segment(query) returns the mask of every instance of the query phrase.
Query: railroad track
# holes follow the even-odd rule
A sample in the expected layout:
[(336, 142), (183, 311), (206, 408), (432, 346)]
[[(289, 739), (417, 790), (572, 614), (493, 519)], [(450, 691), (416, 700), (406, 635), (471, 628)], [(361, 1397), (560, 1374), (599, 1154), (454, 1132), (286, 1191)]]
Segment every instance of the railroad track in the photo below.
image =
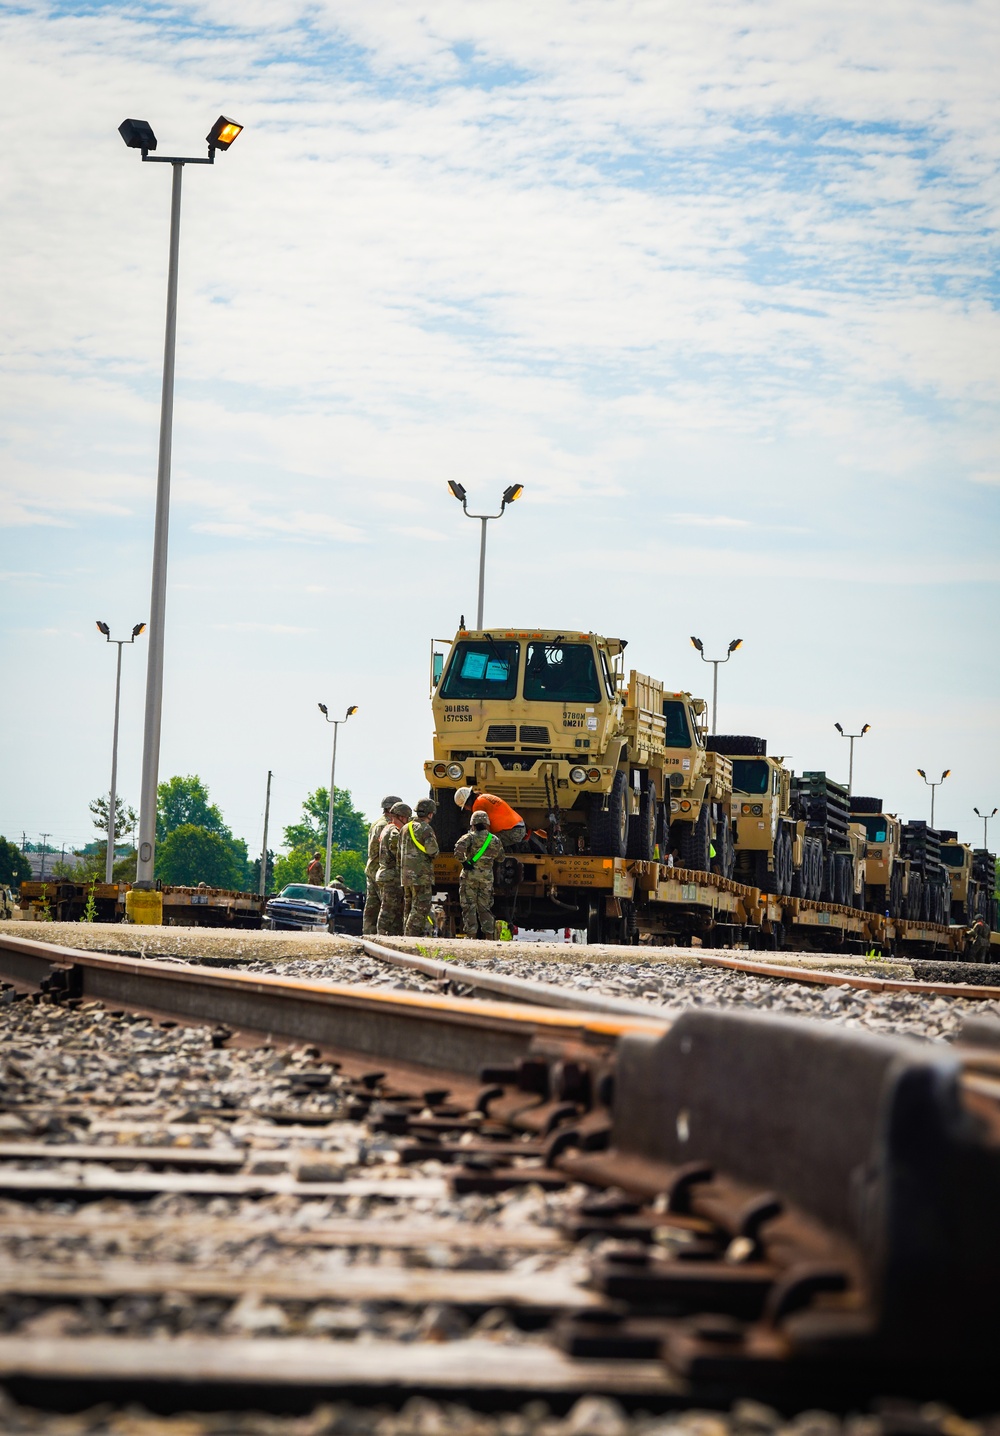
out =
[(983, 1022), (959, 1046), (927, 1045), (754, 1013), (689, 1011), (671, 1025), (634, 1003), (550, 1007), (540, 984), (520, 1003), (346, 987), (76, 951), (4, 935), (0, 955), (6, 1017), (0, 1143), (0, 1379), (19, 1400), (68, 1406), (137, 1398), (161, 1411), (230, 1405), (301, 1409), (332, 1396), (396, 1402), (415, 1392), (509, 1407), (539, 1394), (556, 1407), (594, 1391), (646, 1408), (718, 1404), (749, 1394), (788, 1408), (823, 1404), (838, 1410), (888, 1392), (982, 1406), (996, 1401), (994, 1297), (1000, 1272), (1000, 1048)]

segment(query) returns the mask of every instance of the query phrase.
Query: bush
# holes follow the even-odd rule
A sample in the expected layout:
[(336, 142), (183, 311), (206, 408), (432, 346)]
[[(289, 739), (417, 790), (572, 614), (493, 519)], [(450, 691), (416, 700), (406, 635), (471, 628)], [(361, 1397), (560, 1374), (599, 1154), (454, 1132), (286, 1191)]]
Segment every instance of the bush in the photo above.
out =
[(18, 888), (20, 882), (31, 878), (31, 867), (26, 857), (15, 844), (0, 835), (0, 884)]

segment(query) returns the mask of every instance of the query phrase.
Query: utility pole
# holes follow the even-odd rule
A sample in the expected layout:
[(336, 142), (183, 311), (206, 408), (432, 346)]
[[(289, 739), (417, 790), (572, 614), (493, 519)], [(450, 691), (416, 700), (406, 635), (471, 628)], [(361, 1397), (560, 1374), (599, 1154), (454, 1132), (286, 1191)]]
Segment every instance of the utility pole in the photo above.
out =
[(47, 838), (52, 835), (48, 833), (41, 834), (42, 844), (42, 857), (39, 880), (44, 879), (45, 871), (45, 861), (47, 854)]
[(487, 528), (488, 522), (502, 517), (508, 505), (516, 501), (523, 491), (523, 485), (517, 483), (509, 485), (502, 495), (500, 510), (495, 514), (471, 514), (467, 507), (467, 496), (465, 488), (459, 482), (450, 480), (447, 485), (453, 496), (462, 503), (465, 516), (479, 520), (481, 525), (477, 610), (477, 629), (482, 631), (484, 620), (484, 605)]
[(942, 784), (950, 774), (951, 769), (943, 770), (940, 779), (934, 782), (928, 779), (924, 770), (918, 768), (917, 771), (924, 781), (931, 789), (930, 827), (934, 829), (934, 819), (936, 788)]
[(268, 838), (269, 814), (272, 775), (272, 771), (268, 769), (267, 778), (262, 851), (259, 884), (259, 896), (264, 897), (266, 893), (267, 874)]

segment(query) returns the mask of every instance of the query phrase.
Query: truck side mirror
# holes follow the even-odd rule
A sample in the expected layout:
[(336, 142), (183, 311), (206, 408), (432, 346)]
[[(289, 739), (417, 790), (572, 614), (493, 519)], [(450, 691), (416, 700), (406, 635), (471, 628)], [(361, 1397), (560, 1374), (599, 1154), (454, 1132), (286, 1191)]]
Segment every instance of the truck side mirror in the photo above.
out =
[(432, 663), (432, 685), (436, 688), (441, 679), (444, 663), (444, 655), (440, 653), (434, 653)]

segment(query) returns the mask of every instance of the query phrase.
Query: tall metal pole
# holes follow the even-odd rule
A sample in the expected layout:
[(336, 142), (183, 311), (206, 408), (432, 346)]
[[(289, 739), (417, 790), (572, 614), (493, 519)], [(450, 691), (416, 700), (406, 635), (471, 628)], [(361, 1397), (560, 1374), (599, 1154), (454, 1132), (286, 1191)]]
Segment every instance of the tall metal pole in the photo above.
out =
[(718, 668), (720, 660), (713, 660), (713, 687), (712, 712), (711, 733), (715, 736), (717, 729), (717, 700)]
[(174, 385), (181, 194), (183, 163), (173, 161), (167, 295), (152, 576), (138, 845), (136, 889), (153, 888), (156, 832), (158, 770), (161, 729), (170, 482)]
[(481, 516), (481, 537), (479, 571), (477, 618), (477, 630), (482, 631), (484, 618), (484, 602), (485, 570), (488, 516)]
[(116, 641), (117, 651), (112, 762), (108, 817), (105, 881), (107, 885), (113, 883), (113, 873), (116, 831), (117, 764), (118, 754), (121, 674), (122, 668), (122, 649), (124, 641)]
[(338, 730), (342, 719), (334, 722), (334, 729), (328, 814), (325, 872), (325, 885), (329, 886), (331, 874), (332, 842), (335, 795), (335, 778)]
[(855, 735), (850, 735), (849, 748), (849, 771), (848, 796), (851, 796), (853, 792), (853, 746), (855, 739)]
[(266, 796), (259, 886), (259, 896), (264, 897), (266, 893), (267, 869), (269, 813), (272, 775), (273, 771), (269, 770), (267, 775)]

